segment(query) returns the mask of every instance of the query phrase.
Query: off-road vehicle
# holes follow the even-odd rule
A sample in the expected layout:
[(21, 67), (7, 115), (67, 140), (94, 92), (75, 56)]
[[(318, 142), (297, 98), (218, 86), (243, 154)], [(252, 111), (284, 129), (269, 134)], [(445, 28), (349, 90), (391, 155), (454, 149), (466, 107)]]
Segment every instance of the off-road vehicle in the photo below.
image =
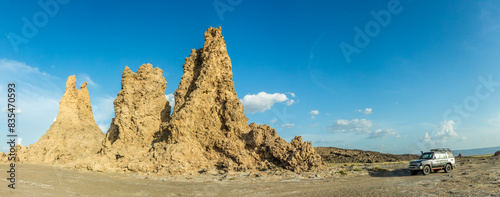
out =
[(443, 170), (447, 173), (456, 167), (455, 160), (452, 151), (448, 148), (439, 148), (437, 149), (431, 149), (430, 152), (423, 152), (419, 159), (420, 160), (411, 161), (408, 167), (412, 175), (416, 175), (417, 173), (421, 171), (423, 175), (428, 175), (431, 171), (438, 172), (439, 170)]

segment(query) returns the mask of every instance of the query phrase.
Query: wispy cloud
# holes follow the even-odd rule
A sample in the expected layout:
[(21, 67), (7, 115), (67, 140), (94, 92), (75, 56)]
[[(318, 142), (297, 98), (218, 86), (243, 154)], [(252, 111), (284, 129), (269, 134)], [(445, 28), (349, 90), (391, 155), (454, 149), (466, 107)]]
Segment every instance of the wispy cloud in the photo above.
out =
[(77, 83), (77, 87), (80, 83), (81, 84), (85, 81), (87, 82), (89, 86), (94, 86), (94, 87), (98, 85), (91, 79), (89, 75), (85, 73), (81, 73), (81, 74), (76, 75)]
[(350, 120), (340, 119), (335, 121), (335, 123), (327, 127), (327, 131), (335, 133), (348, 133), (363, 134), (368, 135), (367, 139), (371, 139), (384, 138), (391, 136), (393, 136), (397, 138), (401, 137), (396, 130), (392, 129), (393, 128), (387, 129), (374, 129), (373, 124), (371, 120), (361, 119), (354, 119)]
[(292, 123), (290, 124), (282, 124), (281, 127), (286, 128), (291, 128), (295, 126), (296, 125)]
[[(17, 112), (22, 113), (19, 117), (18, 131), (23, 131), (23, 141), (26, 145), (36, 142), (45, 132), (50, 126), (54, 117), (57, 117), (59, 101), (64, 93), (65, 81), (57, 77), (51, 75), (36, 68), (14, 60), (0, 59), (0, 79), (1, 77), (0, 86), (2, 87), (6, 87), (7, 83), (16, 83)], [(0, 106), (6, 106), (6, 102), (4, 99), (0, 99)]]
[[(66, 75), (63, 79), (52, 75), (37, 68), (18, 61), (3, 59), (0, 60), (0, 79), (0, 87), (6, 87), (6, 83), (16, 83), (17, 112), (20, 113), (18, 130), (23, 132), (23, 144), (28, 145), (37, 141), (50, 127), (58, 113), (59, 106), (59, 102), (64, 93), (66, 82)], [(105, 133), (108, 127), (114, 115), (113, 97), (105, 95), (104, 97), (91, 98), (94, 117), (98, 124)], [(98, 85), (86, 74), (78, 74), (77, 80), (87, 81), (89, 85)], [(0, 99), (0, 106), (6, 106), (5, 99)]]
[(96, 122), (103, 132), (106, 133), (109, 128), (111, 121), (115, 114), (114, 113), (114, 106), (113, 102), (115, 98), (112, 97), (108, 95), (94, 99), (96, 101), (94, 102), (90, 101), (93, 103), (93, 109), (94, 118)]
[(368, 139), (372, 139), (385, 138), (389, 136), (396, 136), (394, 137), (398, 138), (400, 137), (396, 130), (392, 129), (387, 129), (381, 130), (383, 129), (377, 129), (369, 134)]
[(360, 109), (358, 110), (357, 111), (366, 115), (370, 114), (374, 113), (373, 112), (372, 108), (366, 108), (363, 110)]
[(316, 127), (320, 125), (320, 123), (314, 123), (310, 125), (308, 126), (310, 127)]

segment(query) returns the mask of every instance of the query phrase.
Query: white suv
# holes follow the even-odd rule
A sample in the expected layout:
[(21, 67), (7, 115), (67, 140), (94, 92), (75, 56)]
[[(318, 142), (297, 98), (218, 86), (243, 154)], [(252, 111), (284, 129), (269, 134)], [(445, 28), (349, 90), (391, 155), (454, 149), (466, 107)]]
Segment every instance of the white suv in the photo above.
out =
[(444, 169), (445, 172), (449, 172), (456, 167), (455, 160), (452, 151), (448, 148), (440, 148), (438, 149), (433, 149), (429, 152), (423, 152), (419, 159), (420, 160), (411, 161), (408, 168), (409, 168), (412, 175), (416, 175), (420, 170), (424, 175), (428, 175), (432, 171), (436, 172), (440, 170)]

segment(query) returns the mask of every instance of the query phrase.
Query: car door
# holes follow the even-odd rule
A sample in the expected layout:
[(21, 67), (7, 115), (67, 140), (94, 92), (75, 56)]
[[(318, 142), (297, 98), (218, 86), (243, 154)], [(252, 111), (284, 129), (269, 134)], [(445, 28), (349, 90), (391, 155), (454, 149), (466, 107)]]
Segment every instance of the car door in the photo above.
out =
[(438, 153), (434, 153), (434, 158), (432, 164), (433, 162), (433, 166), (432, 166), (433, 168), (442, 167), (442, 154)]
[(439, 167), (444, 167), (447, 161), (447, 157), (446, 154), (440, 153), (439, 156), (439, 160), (440, 162)]
[(439, 158), (439, 156), (440, 158), (439, 153), (434, 153), (434, 154), (431, 161), (432, 165), (432, 168), (440, 167), (441, 164), (439, 163), (441, 162)]

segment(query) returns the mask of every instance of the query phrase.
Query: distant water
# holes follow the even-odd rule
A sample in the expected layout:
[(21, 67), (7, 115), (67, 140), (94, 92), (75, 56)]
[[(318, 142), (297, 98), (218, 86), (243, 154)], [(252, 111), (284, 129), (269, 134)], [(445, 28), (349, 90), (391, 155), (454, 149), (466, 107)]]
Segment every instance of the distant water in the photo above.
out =
[(473, 149), (461, 150), (452, 150), (454, 156), (458, 156), (460, 152), (462, 155), (463, 156), (480, 155), (490, 154), (494, 154), (495, 152), (500, 150), (500, 146), (496, 147), (492, 147), (484, 148)]

